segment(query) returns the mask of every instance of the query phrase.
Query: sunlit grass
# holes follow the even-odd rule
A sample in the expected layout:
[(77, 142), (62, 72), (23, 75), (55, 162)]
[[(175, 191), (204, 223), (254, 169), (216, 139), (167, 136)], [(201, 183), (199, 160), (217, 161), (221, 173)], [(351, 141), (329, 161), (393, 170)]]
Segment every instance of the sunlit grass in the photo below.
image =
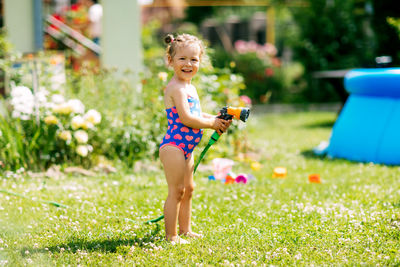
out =
[[(253, 115), (248, 123), (248, 138), (256, 150), (262, 169), (256, 172), (251, 170), (248, 162), (235, 162), (234, 171), (251, 174), (256, 177), (245, 185), (239, 184), (227, 185), (206, 179), (211, 171), (200, 171), (196, 175), (196, 188), (193, 203), (193, 229), (204, 234), (206, 238), (192, 241), (190, 245), (175, 246), (163, 241), (164, 232), (163, 225), (144, 225), (145, 220), (161, 216), (163, 203), (166, 196), (166, 185), (159, 162), (150, 163), (157, 167), (156, 171), (145, 170), (135, 173), (129, 170), (121, 171), (117, 174), (92, 177), (31, 178), (21, 175), (0, 180), (0, 188), (22, 194), (36, 200), (51, 200), (70, 206), (65, 209), (0, 193), (0, 265), (18, 266), (30, 263), (34, 265), (158, 265), (270, 265), (398, 265), (400, 261), (400, 168), (396, 167), (315, 157), (309, 151), (323, 140), (328, 140), (336, 113), (312, 113)], [(285, 179), (272, 178), (273, 169), (276, 165), (286, 167), (289, 173)], [(319, 172), (322, 184), (309, 184), (307, 175)]]

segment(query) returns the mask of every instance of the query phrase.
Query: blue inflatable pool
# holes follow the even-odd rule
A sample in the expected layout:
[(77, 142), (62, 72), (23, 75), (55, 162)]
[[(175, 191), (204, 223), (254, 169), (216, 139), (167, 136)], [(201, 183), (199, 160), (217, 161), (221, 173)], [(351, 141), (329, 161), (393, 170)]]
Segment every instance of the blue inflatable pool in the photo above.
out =
[(370, 162), (394, 165), (400, 165), (400, 68), (381, 68), (379, 69), (356, 69), (351, 71), (346, 74), (344, 82), (345, 88), (350, 94), (333, 128), (330, 143), (327, 149), (327, 153), (329, 156), (364, 162)]

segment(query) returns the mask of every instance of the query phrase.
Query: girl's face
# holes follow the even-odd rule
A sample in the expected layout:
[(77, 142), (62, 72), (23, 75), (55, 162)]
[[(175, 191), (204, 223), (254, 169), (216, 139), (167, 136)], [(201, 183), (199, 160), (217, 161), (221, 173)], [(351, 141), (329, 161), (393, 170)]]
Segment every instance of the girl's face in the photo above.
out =
[(193, 44), (191, 45), (184, 46), (177, 49), (176, 54), (171, 58), (169, 58), (169, 61), (174, 70), (176, 76), (179, 80), (186, 81), (190, 81), (197, 72), (199, 68), (200, 62), (200, 46)]

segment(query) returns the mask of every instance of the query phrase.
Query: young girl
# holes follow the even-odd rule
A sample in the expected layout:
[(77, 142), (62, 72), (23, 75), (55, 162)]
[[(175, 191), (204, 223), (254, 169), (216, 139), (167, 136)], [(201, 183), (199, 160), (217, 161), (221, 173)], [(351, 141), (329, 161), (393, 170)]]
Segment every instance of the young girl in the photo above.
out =
[(168, 186), (168, 195), (164, 207), (164, 212), (166, 239), (173, 242), (180, 243), (188, 243), (188, 241), (179, 237), (177, 233), (177, 223), (179, 220), (179, 234), (195, 238), (203, 237), (201, 235), (193, 232), (191, 228), (191, 207), (192, 193), (194, 188), (193, 173), (194, 167), (193, 150), (200, 141), (203, 134), (203, 128), (210, 128), (216, 130), (221, 134), (227, 130), (232, 121), (227, 121), (205, 113), (202, 113), (198, 95), (195, 87), (191, 84), (191, 80), (197, 72), (204, 52), (204, 47), (201, 41), (197, 37), (186, 34), (179, 35), (175, 37), (170, 34), (165, 39), (167, 46), (166, 53), (168, 65), (172, 67), (174, 71), (174, 75), (166, 87), (164, 95), (164, 101), (168, 122), (168, 130), (161, 143), (159, 153), (161, 162), (162, 162)]

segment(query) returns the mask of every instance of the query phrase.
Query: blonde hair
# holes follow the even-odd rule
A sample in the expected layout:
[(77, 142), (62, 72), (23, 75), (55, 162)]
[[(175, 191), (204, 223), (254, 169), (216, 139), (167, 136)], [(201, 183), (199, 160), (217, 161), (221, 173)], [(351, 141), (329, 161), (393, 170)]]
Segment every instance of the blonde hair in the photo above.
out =
[(166, 52), (167, 56), (173, 57), (176, 53), (177, 49), (181, 48), (180, 47), (192, 44), (196, 44), (199, 45), (200, 49), (200, 59), (202, 59), (203, 55), (205, 52), (205, 48), (203, 43), (200, 39), (195, 36), (188, 34), (183, 34), (177, 35), (175, 38), (172, 34), (168, 34), (164, 39), (164, 41), (167, 45)]

